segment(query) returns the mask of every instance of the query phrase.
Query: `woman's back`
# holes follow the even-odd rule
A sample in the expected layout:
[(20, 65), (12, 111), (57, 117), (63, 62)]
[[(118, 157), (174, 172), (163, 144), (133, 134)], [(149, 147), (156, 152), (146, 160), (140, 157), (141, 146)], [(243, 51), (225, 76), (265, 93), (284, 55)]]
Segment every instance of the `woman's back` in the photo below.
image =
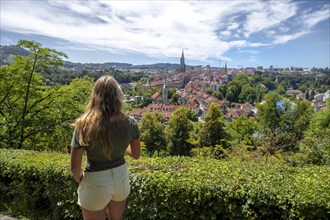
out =
[[(104, 147), (100, 140), (96, 140), (93, 147), (89, 146), (85, 147), (87, 155), (87, 163), (85, 169), (86, 172), (92, 172), (104, 170), (113, 168), (121, 165), (125, 163), (124, 155), (127, 147), (130, 143), (132, 139), (137, 139), (140, 135), (138, 127), (136, 122), (133, 118), (126, 116), (123, 118), (115, 120), (110, 120), (108, 124), (108, 129), (110, 134), (110, 138), (112, 149), (110, 158), (107, 158), (104, 153)], [(72, 146), (80, 148), (84, 147), (79, 145), (79, 136), (76, 130), (72, 142)]]

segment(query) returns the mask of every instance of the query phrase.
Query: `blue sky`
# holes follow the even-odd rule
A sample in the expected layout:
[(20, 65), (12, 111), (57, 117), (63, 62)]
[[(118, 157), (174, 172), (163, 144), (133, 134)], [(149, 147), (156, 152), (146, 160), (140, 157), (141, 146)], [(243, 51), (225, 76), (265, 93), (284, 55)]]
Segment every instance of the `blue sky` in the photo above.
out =
[(62, 0), (46, 0), (38, 1), (16, 0), (0, 0), (1, 45), (9, 45), (16, 44), (19, 39), (25, 39), (38, 41), (45, 47), (49, 47), (66, 53), (69, 57), (68, 61), (86, 63), (122, 62), (135, 64), (170, 63), (178, 63), (183, 48), (185, 52), (186, 64), (191, 65), (199, 65), (224, 66), (225, 61), (229, 67), (256, 67), (261, 65), (267, 68), (270, 64), (276, 67), (325, 67), (330, 66), (330, 0), (296, 1), (277, 0), (273, 1), (242, 0), (194, 1), (131, 1), (97, 0), (92, 1)]

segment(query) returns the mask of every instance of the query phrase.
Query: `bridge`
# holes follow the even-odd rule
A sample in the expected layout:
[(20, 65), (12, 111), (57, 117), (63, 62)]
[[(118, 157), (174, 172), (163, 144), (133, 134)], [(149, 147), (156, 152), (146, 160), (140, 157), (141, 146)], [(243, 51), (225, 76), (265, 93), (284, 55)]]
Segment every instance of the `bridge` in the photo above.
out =
[(295, 78), (300, 79), (315, 79), (315, 81), (316, 81), (321, 78), (330, 78), (330, 75), (328, 74), (303, 74), (305, 75), (299, 74), (285, 74), (274, 73), (270, 74), (262, 74), (267, 77), (275, 79), (275, 80), (277, 83), (280, 78), (286, 78), (291, 79)]

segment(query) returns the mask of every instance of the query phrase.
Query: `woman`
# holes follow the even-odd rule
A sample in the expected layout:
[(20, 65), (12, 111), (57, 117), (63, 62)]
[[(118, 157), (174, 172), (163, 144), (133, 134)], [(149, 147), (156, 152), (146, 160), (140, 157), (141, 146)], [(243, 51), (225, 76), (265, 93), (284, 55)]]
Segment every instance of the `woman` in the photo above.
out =
[[(79, 184), (78, 191), (78, 204), (81, 206), (84, 219), (105, 219), (106, 215), (112, 220), (123, 219), (123, 215), (126, 205), (126, 200), (130, 191), (127, 166), (124, 157), (125, 152), (133, 158), (137, 160), (140, 156), (140, 132), (136, 122), (134, 119), (123, 114), (122, 110), (123, 104), (123, 94), (119, 85), (113, 77), (109, 76), (99, 78), (95, 83), (91, 98), (84, 113), (75, 121), (75, 129), (71, 145), (71, 170), (75, 179)], [(84, 172), (81, 167), (83, 152), (86, 151), (87, 156), (87, 160)]]

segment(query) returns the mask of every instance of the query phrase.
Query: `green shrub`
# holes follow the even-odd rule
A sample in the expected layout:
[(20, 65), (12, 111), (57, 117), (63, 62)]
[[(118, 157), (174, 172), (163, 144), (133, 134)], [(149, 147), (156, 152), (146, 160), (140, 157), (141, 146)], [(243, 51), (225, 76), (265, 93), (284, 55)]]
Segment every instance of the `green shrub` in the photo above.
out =
[(73, 181), (69, 166), (69, 155), (56, 153), (42, 153), (33, 151), (19, 150), (8, 150), (0, 149), (0, 204), (2, 210), (5, 209), (17, 215), (29, 216), (32, 219), (81, 219), (79, 207), (76, 204), (76, 190), (77, 184)]
[[(145, 158), (135, 161), (128, 159), (130, 172), (131, 190), (125, 215), (127, 219), (248, 219), (326, 219), (330, 214), (330, 166), (310, 166), (301, 168), (276, 165), (269, 165), (244, 162), (182, 157), (168, 157), (166, 158)], [(10, 210), (14, 213), (28, 216), (34, 219), (81, 219), (80, 209), (76, 203), (76, 191), (77, 185), (74, 181), (69, 170), (69, 155), (54, 153), (43, 153), (20, 150), (8, 150), (0, 149), (0, 205), (2, 209)]]

